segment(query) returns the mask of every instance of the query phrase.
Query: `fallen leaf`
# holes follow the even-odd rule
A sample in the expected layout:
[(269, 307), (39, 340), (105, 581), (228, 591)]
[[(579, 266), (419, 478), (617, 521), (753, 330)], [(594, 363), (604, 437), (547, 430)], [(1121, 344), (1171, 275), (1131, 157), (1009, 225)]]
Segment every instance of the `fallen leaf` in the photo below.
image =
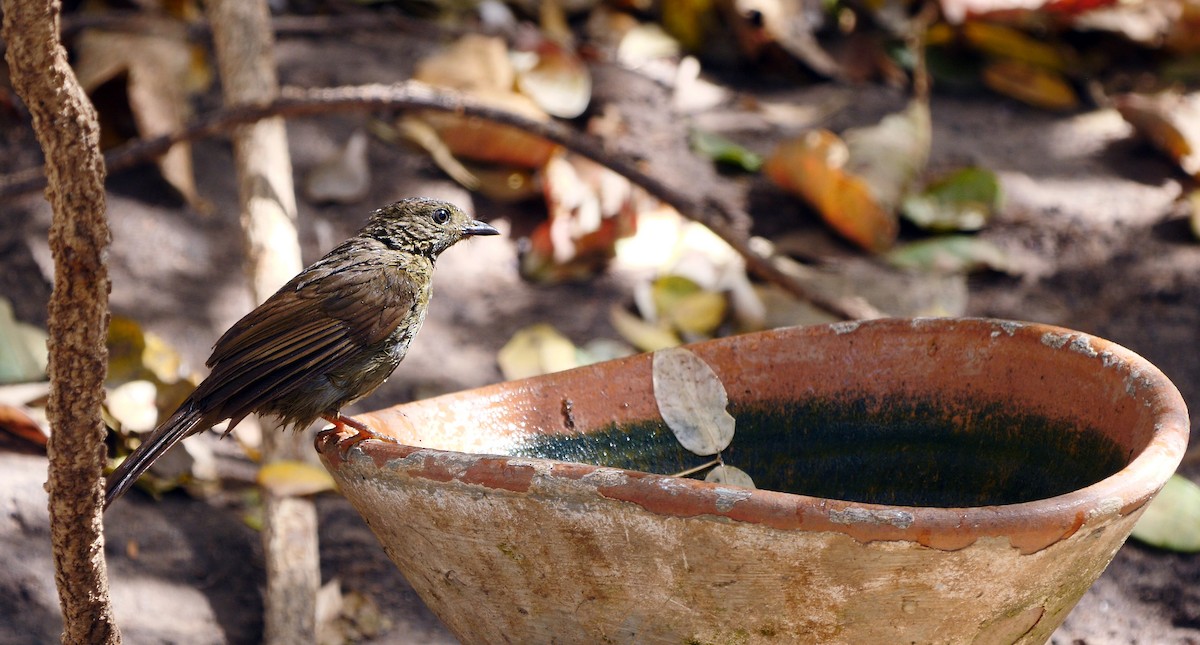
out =
[(541, 39), (528, 57), (513, 55), (517, 86), (521, 93), (530, 98), (545, 112), (556, 117), (570, 119), (580, 116), (587, 109), (592, 93), (592, 83), (589, 70), (577, 54), (552, 39)]
[[(96, 101), (102, 124), (108, 124), (104, 134), (105, 141), (111, 146), (133, 135), (149, 138), (178, 131), (185, 126), (191, 114), (189, 96), (206, 88), (211, 80), (211, 72), (204, 60), (203, 50), (193, 47), (186, 36), (186, 23), (175, 21), (161, 21), (161, 28), (144, 33), (84, 29), (75, 40), (74, 69), (84, 90), (93, 96), (101, 86), (116, 82), (123, 90), (124, 105), (113, 106), (104, 101)], [(156, 160), (162, 176), (193, 206), (206, 210), (208, 206), (198, 194), (194, 178), (190, 145), (181, 141)], [(113, 125), (122, 121), (120, 113), (126, 111), (132, 117), (135, 133), (116, 132)]]
[(1006, 273), (1021, 273), (1019, 267), (1004, 251), (989, 241), (966, 235), (946, 235), (910, 243), (892, 250), (885, 257), (887, 262), (898, 268), (945, 273), (964, 273), (985, 269), (990, 269)]
[(657, 314), (657, 319), (665, 321), (684, 334), (710, 336), (724, 320), (728, 305), (725, 298), (722, 294), (706, 290), (688, 278), (675, 275), (668, 275), (656, 279), (652, 284), (651, 292)]
[(713, 468), (705, 477), (704, 481), (713, 483), (724, 484), (743, 488), (756, 489), (753, 479), (744, 471), (733, 466), (722, 464)]
[(734, 435), (735, 419), (727, 412), (728, 397), (724, 386), (710, 366), (687, 348), (675, 347), (654, 352), (652, 362), (652, 375), (654, 395), (661, 415), (680, 443), (691, 452), (703, 456), (716, 454), (728, 446)]
[(540, 284), (587, 279), (604, 270), (615, 255), (617, 240), (634, 233), (636, 221), (632, 187), (628, 180), (608, 169), (578, 155), (560, 154), (552, 157), (542, 170), (542, 182), (549, 215), (548, 219), (536, 228), (519, 250), (519, 269), (522, 277)]
[(288, 460), (280, 460), (261, 466), (256, 479), (259, 485), (276, 495), (283, 496), (305, 496), (336, 489), (335, 481), (324, 468), (304, 462)]
[(1061, 72), (1069, 70), (1073, 64), (1069, 55), (1057, 45), (1033, 37), (1009, 26), (981, 21), (969, 21), (962, 26), (962, 33), (966, 41), (974, 48), (983, 53), (991, 56), (1023, 62), (1038, 67)]
[(1200, 179), (1200, 93), (1179, 94), (1173, 91), (1154, 95), (1127, 94), (1116, 97), (1114, 102), (1117, 109), (1138, 134), (1172, 159), (1186, 172), (1196, 179)]
[(904, 111), (887, 115), (876, 125), (845, 130), (842, 137), (848, 150), (846, 172), (864, 178), (879, 207), (894, 213), (901, 200), (927, 166), (932, 144), (932, 128), (929, 107), (923, 100), (912, 99)]
[(43, 380), (46, 376), (45, 371), (48, 358), (46, 332), (36, 327), (17, 321), (10, 303), (7, 299), (0, 297), (0, 383), (16, 383)]
[(1000, 186), (996, 176), (992, 171), (976, 168), (964, 168), (926, 186), (922, 193), (909, 195), (903, 200), (901, 211), (905, 217), (921, 228), (938, 232), (955, 231), (973, 231), (983, 228), (1000, 205)]
[(728, 165), (749, 172), (757, 172), (763, 166), (763, 160), (761, 156), (719, 135), (699, 129), (694, 128), (690, 130), (689, 140), (690, 146), (694, 152), (717, 163)]
[(24, 442), (44, 449), (48, 441), (48, 433), (36, 420), (21, 407), (0, 402), (0, 431), (19, 439)]
[(893, 244), (898, 233), (898, 222), (896, 216), (878, 204), (865, 180), (844, 171), (849, 154), (845, 143), (833, 133), (825, 130), (815, 130), (807, 133), (800, 138), (784, 142), (769, 156), (764, 165), (764, 173), (778, 185), (805, 199), (821, 216), (830, 227), (846, 239), (869, 251), (878, 252), (885, 250)]
[[(535, 120), (548, 120), (549, 116), (532, 99), (515, 91), (516, 73), (509, 58), (507, 47), (503, 39), (475, 34), (467, 34), (442, 50), (418, 63), (413, 79), (436, 86), (459, 90), (486, 105)], [(449, 113), (425, 111), (416, 116), (434, 129), (452, 154), (465, 158), (526, 168), (542, 167), (559, 146), (517, 128), (475, 118)]]
[(986, 86), (996, 92), (1030, 105), (1047, 110), (1064, 111), (1074, 110), (1079, 107), (1079, 100), (1074, 90), (1061, 74), (1055, 71), (1017, 60), (996, 60), (984, 66), (983, 73), (983, 81)]
[(1169, 478), (1163, 488), (1146, 509), (1132, 530), (1131, 537), (1156, 547), (1173, 551), (1189, 553), (1200, 552), (1200, 486), (1177, 474)]
[(119, 423), (122, 430), (137, 432), (146, 432), (154, 429), (157, 424), (159, 413), (156, 403), (157, 397), (157, 388), (154, 383), (146, 380), (134, 380), (122, 384), (108, 391), (105, 404), (110, 415)]
[(518, 330), (512, 337), (499, 351), (497, 358), (501, 370), (506, 380), (516, 380), (574, 368), (578, 366), (577, 350), (574, 344), (549, 324), (539, 323)]
[(649, 352), (677, 346), (682, 344), (682, 340), (670, 329), (669, 325), (650, 323), (630, 312), (620, 305), (614, 305), (610, 311), (610, 320), (614, 328), (623, 338), (640, 350)]

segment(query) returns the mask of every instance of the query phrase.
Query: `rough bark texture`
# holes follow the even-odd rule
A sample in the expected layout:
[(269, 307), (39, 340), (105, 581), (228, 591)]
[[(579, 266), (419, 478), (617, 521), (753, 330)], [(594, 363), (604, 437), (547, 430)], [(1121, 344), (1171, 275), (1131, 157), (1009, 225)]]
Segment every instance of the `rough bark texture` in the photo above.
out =
[[(283, 117), (273, 117), (238, 127), (233, 137), (249, 275), (255, 300), (261, 302), (302, 269), (296, 226), (296, 203)], [(265, 643), (282, 644), (316, 642), (316, 596), (320, 582), (316, 513), (312, 501), (295, 498), (279, 499), (268, 493), (263, 537), (268, 581), (265, 599)], [(226, 105), (261, 104), (274, 100), (279, 92), (273, 53), (273, 37), (265, 1), (209, 0), (207, 5)], [(263, 427), (264, 461), (293, 458), (300, 452), (299, 435), (282, 433), (278, 427)]]
[(54, 211), (48, 239), (55, 266), (54, 288), (49, 303), (49, 373), (51, 384), (47, 413), (53, 430), (48, 444), (49, 460), (48, 482), (50, 527), (57, 588), (64, 621), (63, 642), (86, 644), (120, 643), (109, 598), (102, 528), (102, 472), (105, 458), (104, 427), (100, 413), (107, 362), (106, 339), (110, 285), (104, 255), (111, 239), (105, 212), (104, 172), (96, 113), (71, 70), (59, 38), (60, 2), (48, 0), (4, 0), (3, 32), (13, 85), (29, 108), (35, 130), (45, 156), (46, 196)]

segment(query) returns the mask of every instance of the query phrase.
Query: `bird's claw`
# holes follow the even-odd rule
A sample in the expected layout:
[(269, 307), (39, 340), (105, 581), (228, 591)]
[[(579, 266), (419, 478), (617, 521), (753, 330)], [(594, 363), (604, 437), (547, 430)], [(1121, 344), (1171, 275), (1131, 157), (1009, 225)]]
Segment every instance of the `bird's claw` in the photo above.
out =
[(395, 442), (392, 438), (377, 433), (365, 424), (350, 417), (339, 414), (335, 416), (328, 416), (322, 417), (334, 425), (332, 429), (325, 431), (341, 435), (347, 428), (352, 429), (354, 434), (338, 441), (339, 456), (345, 460), (353, 448), (366, 440), (373, 439), (382, 441)]

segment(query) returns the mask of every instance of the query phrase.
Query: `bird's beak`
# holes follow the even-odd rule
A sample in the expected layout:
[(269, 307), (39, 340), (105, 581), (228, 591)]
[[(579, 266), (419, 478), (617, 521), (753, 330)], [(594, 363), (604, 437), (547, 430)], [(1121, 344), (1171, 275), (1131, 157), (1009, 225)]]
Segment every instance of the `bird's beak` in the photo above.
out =
[(500, 233), (496, 228), (482, 221), (475, 220), (463, 229), (463, 235), (468, 237), (473, 236), (480, 236), (499, 235)]

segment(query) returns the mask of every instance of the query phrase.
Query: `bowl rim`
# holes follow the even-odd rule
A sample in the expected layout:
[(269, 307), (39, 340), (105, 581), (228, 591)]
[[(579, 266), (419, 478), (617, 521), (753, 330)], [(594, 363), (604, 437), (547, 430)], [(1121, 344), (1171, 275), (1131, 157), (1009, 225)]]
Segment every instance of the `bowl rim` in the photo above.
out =
[[(1082, 332), (1046, 324), (984, 318), (888, 318), (776, 329), (705, 341), (686, 347), (739, 342), (761, 335), (822, 334), (851, 335), (864, 329), (876, 333), (978, 329), (1037, 337), (1048, 350), (1075, 351), (1104, 362), (1105, 367), (1120, 366), (1136, 377), (1134, 396), (1151, 409), (1155, 424), (1149, 441), (1122, 470), (1085, 487), (1052, 497), (1004, 505), (968, 507), (904, 506), (830, 499), (770, 490), (739, 488), (688, 478), (542, 458), (470, 453), (374, 440), (358, 442), (352, 432), (322, 432), (315, 445), (328, 469), (335, 474), (344, 463), (369, 461), (379, 468), (403, 469), (408, 476), (516, 491), (529, 490), (536, 477), (549, 478), (617, 502), (632, 503), (658, 515), (751, 522), (783, 530), (842, 532), (860, 541), (889, 540), (912, 541), (943, 550), (963, 549), (982, 537), (1005, 537), (1023, 553), (1035, 552), (1077, 533), (1081, 528), (1098, 526), (1139, 511), (1156, 495), (1182, 459), (1191, 429), (1182, 394), (1154, 364), (1125, 347)], [(379, 414), (417, 405), (436, 405), (505, 388), (518, 388), (566, 373), (562, 372), (475, 388), (360, 415), (367, 424), (379, 423)], [(608, 363), (640, 359), (637, 355)]]

